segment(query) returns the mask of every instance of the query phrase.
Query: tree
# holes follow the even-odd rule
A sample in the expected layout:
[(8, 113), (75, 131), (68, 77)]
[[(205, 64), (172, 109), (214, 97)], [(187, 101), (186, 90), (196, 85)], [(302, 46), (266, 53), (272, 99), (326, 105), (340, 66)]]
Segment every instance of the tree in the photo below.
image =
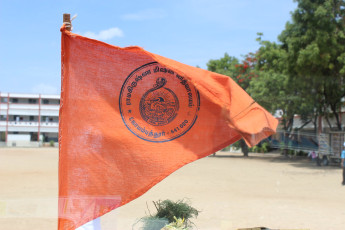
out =
[(256, 75), (261, 76), (252, 80), (247, 91), (256, 101), (272, 113), (276, 113), (277, 110), (279, 110), (281, 117), (282, 128), (287, 131), (291, 131), (292, 129), (295, 114), (300, 114), (305, 122), (300, 128), (311, 122), (311, 116), (314, 112), (314, 102), (309, 100), (311, 98), (305, 95), (301, 96), (305, 92), (301, 85), (304, 85), (299, 81), (292, 81), (290, 80), (286, 66), (288, 55), (286, 51), (278, 44), (274, 42), (264, 41), (261, 38), (262, 34), (258, 33), (259, 37), (257, 40), (259, 41), (261, 46), (256, 54), (257, 60), (256, 67)]
[(258, 76), (254, 73), (256, 62), (256, 56), (254, 53), (250, 53), (244, 56), (244, 60), (240, 61), (235, 57), (229, 56), (226, 52), (223, 58), (216, 60), (210, 60), (207, 65), (209, 71), (215, 72), (231, 77), (234, 81), (244, 89), (247, 89), (251, 80)]
[[(223, 58), (216, 60), (210, 60), (207, 65), (209, 71), (215, 72), (231, 77), (235, 82), (245, 89), (249, 86), (249, 83), (253, 77), (257, 77), (253, 72), (255, 66), (256, 60), (255, 55), (251, 53), (245, 56), (245, 58), (241, 64), (236, 57), (229, 56), (226, 52)], [(248, 147), (242, 138), (239, 142), (244, 156), (248, 156)]]
[[(344, 77), (345, 73), (345, 0), (297, 0), (298, 6), (296, 10), (292, 13), (292, 22), (287, 22), (286, 26), (278, 38), (281, 43), (277, 43), (261, 40), (262, 33), (258, 39), (261, 45), (257, 55), (257, 63), (256, 68), (259, 72), (260, 78), (248, 88), (254, 98), (263, 96), (258, 91), (258, 84), (263, 87), (262, 81), (271, 82), (268, 76), (273, 78), (280, 78), (282, 85), (276, 85), (275, 89), (271, 88), (266, 95), (273, 104), (266, 104), (274, 109), (273, 100), (278, 104), (283, 112), (283, 127), (288, 130), (292, 127), (293, 118), (295, 114), (299, 114), (305, 122), (300, 128), (313, 121), (316, 133), (316, 122), (319, 115), (324, 115), (329, 124), (330, 128), (333, 128), (328, 118), (330, 114), (336, 118), (336, 129), (341, 130), (341, 121), (339, 117), (339, 113), (342, 103), (342, 99), (345, 95)], [(270, 74), (267, 76), (261, 77), (261, 75)]]
[(325, 115), (329, 115), (329, 108), (336, 120), (336, 129), (341, 130), (342, 128), (339, 113), (342, 103), (342, 99), (345, 95), (345, 87), (344, 83), (345, 71), (345, 0), (297, 0), (298, 6), (292, 15), (292, 22), (287, 23), (285, 29), (278, 38), (281, 43), (281, 49), (286, 52), (286, 68), (284, 72), (287, 74), (291, 82), (298, 82), (301, 93), (302, 92), (301, 96), (309, 97), (309, 102), (315, 102), (314, 112)]
[(250, 53), (244, 56), (244, 61), (243, 59), (242, 63), (235, 65), (235, 66), (239, 72), (239, 75), (236, 76), (236, 81), (242, 88), (246, 90), (248, 88), (251, 81), (253, 79), (259, 76), (255, 73), (255, 70), (257, 62), (256, 54), (252, 53)]
[(236, 57), (230, 56), (226, 53), (225, 52), (224, 57), (214, 60), (210, 60), (207, 64), (207, 69), (210, 71), (225, 75), (231, 77), (233, 77), (239, 75), (239, 71), (237, 67), (235, 67), (239, 64), (239, 60)]

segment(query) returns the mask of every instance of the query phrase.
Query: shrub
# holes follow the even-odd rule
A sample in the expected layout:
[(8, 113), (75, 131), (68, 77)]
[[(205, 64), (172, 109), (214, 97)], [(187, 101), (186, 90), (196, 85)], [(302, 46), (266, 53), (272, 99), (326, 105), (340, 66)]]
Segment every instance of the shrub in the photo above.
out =
[(175, 222), (171, 223), (168, 225), (167, 225), (163, 228), (160, 230), (189, 230), (188, 226), (187, 228), (186, 226), (185, 228), (184, 219), (177, 219), (175, 216)]
[(241, 148), (240, 141), (238, 141), (234, 143), (230, 146), (232, 147), (236, 150), (240, 149)]
[(164, 201), (158, 200), (160, 201), (152, 201), (157, 211), (157, 213), (153, 215), (149, 212), (150, 216), (143, 217), (132, 227), (140, 225), (139, 229), (144, 230), (159, 230), (163, 229), (174, 230), (186, 230), (191, 229), (191, 225), (193, 224), (190, 220), (190, 218), (198, 217), (199, 211), (189, 205), (189, 202), (183, 200), (179, 200), (175, 202), (170, 200), (162, 200)]
[(261, 149), (262, 147), (262, 152), (266, 153), (267, 152), (269, 151), (270, 146), (268, 142), (264, 142), (263, 144), (262, 142)]
[(156, 202), (153, 202), (157, 211), (155, 217), (161, 218), (165, 218), (171, 223), (175, 221), (175, 218), (180, 219), (184, 219), (187, 226), (191, 223), (189, 220), (190, 218), (197, 217), (199, 213), (199, 211), (192, 207), (187, 202), (183, 200), (179, 200), (176, 202), (170, 201), (172, 200), (168, 200), (160, 201), (160, 200)]
[(226, 147), (221, 150), (222, 151), (229, 151), (230, 149), (230, 145)]

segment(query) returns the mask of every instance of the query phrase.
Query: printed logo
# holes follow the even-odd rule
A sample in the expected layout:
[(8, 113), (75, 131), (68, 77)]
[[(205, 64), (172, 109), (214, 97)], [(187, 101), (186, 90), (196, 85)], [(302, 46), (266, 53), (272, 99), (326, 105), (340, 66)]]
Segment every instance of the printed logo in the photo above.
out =
[(152, 142), (165, 142), (170, 141), (182, 136), (190, 130), (196, 121), (200, 105), (200, 100), (198, 91), (182, 76), (167, 68), (162, 66), (156, 62), (152, 62), (144, 65), (133, 71), (126, 79), (121, 89), (119, 101), (120, 112), (123, 120), (127, 128), (136, 136), (144, 140)]

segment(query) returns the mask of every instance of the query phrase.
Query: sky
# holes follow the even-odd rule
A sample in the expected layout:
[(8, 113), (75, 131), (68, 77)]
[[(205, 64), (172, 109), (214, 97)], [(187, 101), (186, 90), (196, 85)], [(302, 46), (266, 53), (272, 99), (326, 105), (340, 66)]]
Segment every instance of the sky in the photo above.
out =
[(52, 0), (0, 0), (0, 92), (18, 93), (59, 94), (61, 85), (61, 48), (60, 44), (61, 40), (60, 28), (62, 24), (63, 13), (70, 13), (71, 17), (77, 15), (73, 22), (73, 32), (81, 35), (100, 40), (113, 45), (123, 47), (134, 45), (139, 46), (150, 52), (158, 54), (192, 66), (197, 66), (206, 69), (208, 60), (222, 58), (225, 53), (240, 59), (245, 55), (258, 49), (257, 32), (263, 32), (263, 40), (277, 41), (277, 37), (285, 27), (286, 22), (291, 21), (291, 12), (298, 6), (291, 0), (144, 0)]

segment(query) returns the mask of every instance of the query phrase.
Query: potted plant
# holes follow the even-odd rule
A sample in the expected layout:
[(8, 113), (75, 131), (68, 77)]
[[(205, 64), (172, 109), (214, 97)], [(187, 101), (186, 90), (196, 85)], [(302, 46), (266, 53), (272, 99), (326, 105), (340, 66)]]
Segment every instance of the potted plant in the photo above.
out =
[(188, 201), (184, 200), (179, 200), (175, 202), (170, 200), (160, 200), (156, 201), (152, 201), (156, 209), (156, 214), (141, 218), (139, 221), (143, 225), (138, 229), (143, 230), (191, 230), (193, 224), (190, 219), (198, 216), (199, 211), (194, 208), (190, 205)]

